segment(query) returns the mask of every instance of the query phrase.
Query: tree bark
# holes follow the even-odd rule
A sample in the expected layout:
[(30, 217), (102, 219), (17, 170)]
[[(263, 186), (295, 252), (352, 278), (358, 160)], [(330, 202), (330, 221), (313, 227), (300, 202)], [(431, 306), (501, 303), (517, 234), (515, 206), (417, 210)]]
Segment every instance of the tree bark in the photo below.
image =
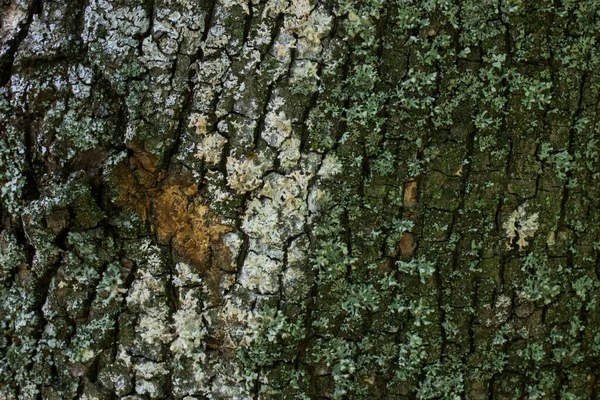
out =
[(587, 399), (598, 398), (600, 319), (597, 311), (600, 292), (600, 175), (599, 70), (600, 6), (596, 0), (440, 0), (290, 1), (268, 0), (0, 0), (0, 399), (8, 399)]

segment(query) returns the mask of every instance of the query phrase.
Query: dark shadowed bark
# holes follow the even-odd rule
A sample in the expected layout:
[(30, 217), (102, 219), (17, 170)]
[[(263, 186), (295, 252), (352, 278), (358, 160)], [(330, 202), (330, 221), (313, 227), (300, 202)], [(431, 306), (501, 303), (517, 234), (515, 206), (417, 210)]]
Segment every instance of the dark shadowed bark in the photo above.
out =
[(597, 399), (600, 365), (600, 227), (600, 46), (600, 3), (591, 0), (0, 0), (0, 399)]

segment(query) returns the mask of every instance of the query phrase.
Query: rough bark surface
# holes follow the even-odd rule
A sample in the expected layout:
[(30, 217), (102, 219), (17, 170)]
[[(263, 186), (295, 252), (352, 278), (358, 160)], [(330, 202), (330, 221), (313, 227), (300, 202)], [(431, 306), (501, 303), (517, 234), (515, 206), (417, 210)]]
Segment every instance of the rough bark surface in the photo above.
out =
[(597, 399), (600, 369), (600, 228), (600, 79), (600, 6), (596, 0), (250, 0), (0, 0), (0, 399), (546, 399)]

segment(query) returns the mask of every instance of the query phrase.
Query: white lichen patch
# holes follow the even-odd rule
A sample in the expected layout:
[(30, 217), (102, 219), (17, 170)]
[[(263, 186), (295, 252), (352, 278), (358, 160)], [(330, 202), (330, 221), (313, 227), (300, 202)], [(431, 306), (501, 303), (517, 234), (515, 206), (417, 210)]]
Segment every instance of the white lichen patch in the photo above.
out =
[(308, 188), (308, 184), (312, 176), (303, 173), (297, 170), (285, 176), (274, 173), (269, 174), (265, 179), (265, 184), (258, 195), (265, 196), (272, 199), (276, 207), (282, 213), (285, 218), (290, 217), (298, 219), (302, 219), (306, 214), (305, 196)]
[(271, 199), (266, 199), (260, 200), (255, 198), (246, 203), (247, 210), (242, 221), (242, 228), (246, 234), (250, 235), (251, 238), (255, 238), (259, 240), (261, 244), (268, 246), (278, 246), (282, 244), (282, 232), (280, 232), (278, 212)]
[(259, 156), (251, 158), (244, 156), (237, 158), (233, 156), (228, 157), (226, 169), (228, 174), (227, 179), (229, 186), (241, 194), (251, 191), (259, 187), (262, 183), (262, 175), (270, 165), (270, 164), (259, 155)]
[(301, 142), (299, 138), (295, 137), (290, 137), (283, 142), (280, 148), (278, 156), (282, 167), (286, 169), (293, 168), (297, 163), (301, 156), (300, 149)]
[(153, 298), (153, 292), (158, 292), (164, 285), (164, 280), (159, 277), (155, 277), (146, 271), (141, 271), (129, 290), (127, 298), (127, 303), (129, 307), (136, 306), (143, 308), (146, 308), (151, 306)]
[[(218, 52), (227, 45), (230, 39), (226, 34), (226, 30), (224, 26), (219, 24), (215, 24), (210, 29), (206, 40), (201, 44), (201, 46), (205, 53), (205, 56), (209, 56), (214, 54)], [(210, 67), (205, 73), (202, 68), (199, 70), (199, 74), (204, 75), (212, 69)], [(211, 63), (210, 60), (205, 62)]]
[(291, 52), (296, 46), (296, 41), (293, 35), (283, 30), (278, 36), (273, 46), (273, 56), (282, 64), (286, 66), (291, 62)]
[(525, 210), (527, 204), (523, 204), (509, 216), (508, 220), (503, 225), (509, 240), (506, 246), (510, 248), (515, 238), (518, 237), (517, 244), (521, 250), (528, 245), (526, 238), (533, 237), (539, 226), (537, 221), (540, 214), (537, 213), (527, 216)]
[(197, 144), (195, 157), (203, 160), (210, 165), (217, 165), (221, 161), (221, 157), (224, 147), (228, 140), (219, 134), (215, 133), (211, 133), (203, 137), (201, 141)]
[(299, 92), (306, 94), (311, 94), (317, 91), (317, 85), (319, 80), (318, 71), (318, 64), (315, 62), (307, 60), (301, 60), (296, 63), (292, 69), (290, 82), (293, 87), (296, 87)]
[(219, 171), (214, 171), (210, 170), (206, 173), (205, 177), (209, 202), (209, 206), (212, 208), (231, 199), (231, 193), (225, 189), (225, 183), (226, 179), (223, 174)]
[(194, 127), (197, 134), (200, 135), (205, 135), (207, 132), (207, 128), (208, 118), (206, 115), (196, 114), (192, 114), (190, 117), (190, 121), (188, 127)]
[[(148, 29), (149, 24), (149, 20), (145, 10), (142, 6), (116, 8), (110, 3), (104, 0), (92, 0), (85, 10), (85, 24), (82, 36), (84, 43), (93, 43), (99, 50), (105, 54), (116, 58), (125, 54), (129, 51), (134, 51), (137, 44), (135, 36), (141, 34)], [(105, 31), (107, 34), (100, 34)]]
[(312, 58), (317, 57), (322, 50), (322, 40), (329, 32), (331, 28), (332, 18), (323, 9), (315, 8), (307, 16), (305, 11), (307, 8), (304, 1), (292, 1), (293, 13), (303, 13), (303, 18), (291, 18), (286, 20), (286, 28), (298, 35), (297, 49), (299, 58)]
[(185, 263), (181, 262), (176, 264), (175, 269), (177, 273), (173, 276), (172, 283), (177, 287), (181, 287), (189, 285), (197, 285), (203, 282), (202, 280), (196, 272), (192, 270), (191, 266)]
[[(211, 99), (216, 95), (215, 91), (219, 89), (230, 71), (231, 61), (229, 57), (226, 53), (222, 53), (218, 58), (204, 60), (198, 62), (197, 73), (196, 79), (200, 82), (204, 82), (210, 89), (210, 93), (205, 94), (201, 93), (205, 100), (201, 102), (203, 106), (207, 107), (207, 111), (210, 111), (210, 102), (207, 102), (208, 99), (207, 94)], [(224, 33), (221, 37), (226, 44), (229, 40), (229, 38)], [(207, 51), (211, 50), (207, 46)]]
[(301, 156), (300, 151), (300, 140), (297, 134), (293, 132), (292, 122), (281, 109), (284, 104), (283, 98), (277, 96), (270, 103), (270, 109), (265, 118), (265, 128), (261, 135), (262, 139), (271, 146), (278, 152), (277, 156), (280, 161), (283, 168), (287, 170), (292, 170), (296, 165)]
[(148, 310), (148, 314), (142, 315), (136, 328), (136, 330), (140, 335), (141, 338), (147, 343), (151, 345), (159, 342), (168, 343), (172, 337), (168, 323), (169, 316), (168, 315), (168, 309), (166, 305), (158, 307), (158, 306)]
[(292, 132), (292, 125), (291, 120), (288, 119), (283, 111), (278, 111), (275, 109), (268, 113), (265, 119), (265, 124), (266, 128), (261, 137), (270, 145), (274, 147), (279, 148), (285, 140), (289, 137)]
[(149, 361), (138, 364), (135, 366), (136, 378), (136, 393), (141, 394), (147, 394), (152, 398), (158, 397), (161, 387), (160, 383), (155, 380), (168, 374), (168, 370), (164, 363), (158, 363)]
[(282, 12), (285, 16), (284, 24), (282, 31), (287, 34), (292, 35), (298, 38), (297, 42), (299, 51), (297, 55), (299, 59), (317, 56), (321, 49), (321, 41), (328, 33), (331, 28), (332, 18), (324, 9), (313, 6), (309, 0), (294, 0), (289, 2), (278, 0), (272, 0), (267, 3), (262, 14), (274, 17)]
[[(205, 352), (205, 338), (207, 334), (207, 323), (211, 322), (210, 317), (202, 312), (202, 295), (205, 289), (204, 281), (195, 270), (185, 263), (177, 263), (176, 268), (177, 273), (173, 276), (172, 283), (179, 288), (179, 295), (177, 311), (173, 314), (171, 326), (174, 339), (171, 343), (169, 349), (174, 355), (173, 364), (176, 366), (173, 373), (172, 380), (180, 387), (185, 387), (186, 393), (195, 393), (208, 390), (210, 377), (207, 371), (207, 356)], [(187, 370), (184, 365), (191, 366), (192, 371)]]
[(318, 175), (327, 178), (332, 177), (340, 173), (342, 166), (340, 162), (335, 155), (330, 153), (326, 155), (319, 170)]
[(227, 296), (224, 300), (224, 305), (219, 311), (218, 320), (223, 324), (229, 328), (224, 330), (223, 345), (226, 348), (236, 348), (240, 346), (246, 346), (250, 344), (252, 338), (251, 334), (246, 328), (249, 321), (254, 319), (253, 315), (255, 311), (251, 310), (248, 304), (243, 304), (242, 299), (238, 297)]
[(251, 290), (256, 291), (262, 294), (273, 293), (278, 290), (278, 271), (281, 270), (282, 264), (270, 258), (263, 254), (258, 254), (250, 251), (245, 261), (241, 276), (239, 278), (241, 285)]
[(198, 300), (193, 290), (188, 290), (183, 297), (179, 298), (180, 307), (173, 317), (173, 326), (175, 330), (176, 339), (171, 343), (170, 350), (176, 353), (184, 354), (188, 356), (201, 347), (203, 338), (206, 334), (206, 329), (203, 324), (202, 317), (197, 313), (198, 307)]
[(130, 288), (126, 299), (128, 307), (139, 310), (140, 314), (140, 318), (136, 327), (136, 331), (146, 344), (151, 345), (170, 342), (172, 338), (171, 328), (169, 324), (169, 311), (164, 294), (164, 289), (166, 285), (166, 278), (160, 275), (162, 264), (160, 250), (157, 246), (151, 245), (149, 241), (145, 241), (141, 243), (140, 249), (146, 261), (139, 268), (137, 277)]
[(308, 184), (311, 176), (296, 171), (285, 176), (273, 173), (268, 175), (265, 179), (265, 184), (259, 194), (260, 198), (254, 198), (247, 203), (247, 210), (242, 221), (244, 231), (254, 238), (258, 239), (265, 247), (282, 246), (284, 241), (291, 236), (301, 233), (308, 210), (306, 199)]

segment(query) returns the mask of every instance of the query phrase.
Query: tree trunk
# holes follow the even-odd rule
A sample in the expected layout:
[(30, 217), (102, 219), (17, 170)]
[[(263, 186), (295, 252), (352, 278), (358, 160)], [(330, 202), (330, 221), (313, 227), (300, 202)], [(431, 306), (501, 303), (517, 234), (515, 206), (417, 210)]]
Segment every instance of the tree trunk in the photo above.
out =
[(600, 121), (600, 6), (596, 0), (363, 0), (250, 0), (0, 0), (0, 399), (8, 399), (574, 399), (597, 398), (600, 360), (600, 264)]

